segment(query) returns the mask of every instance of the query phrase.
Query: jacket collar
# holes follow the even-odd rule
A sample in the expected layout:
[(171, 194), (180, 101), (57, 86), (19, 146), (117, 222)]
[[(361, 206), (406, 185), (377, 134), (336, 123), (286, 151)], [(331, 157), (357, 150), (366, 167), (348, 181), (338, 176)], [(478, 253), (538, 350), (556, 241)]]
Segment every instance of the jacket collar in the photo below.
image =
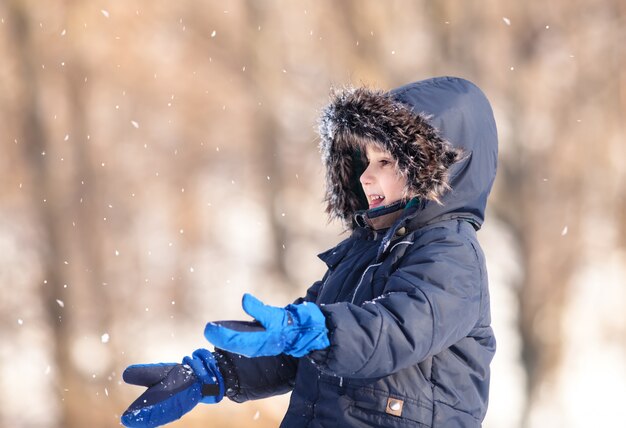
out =
[(373, 230), (377, 231), (391, 227), (403, 214), (403, 209), (406, 205), (405, 201), (398, 201), (388, 205), (367, 210), (358, 211), (354, 216), (354, 220), (356, 224), (362, 227), (368, 227)]
[(414, 198), (408, 201), (404, 200), (401, 200), (388, 205), (367, 210), (358, 211), (354, 216), (354, 220), (357, 225), (363, 227), (367, 227), (375, 231), (380, 231), (391, 227), (401, 218), (413, 213), (414, 211), (411, 207), (417, 207), (419, 204), (419, 198)]

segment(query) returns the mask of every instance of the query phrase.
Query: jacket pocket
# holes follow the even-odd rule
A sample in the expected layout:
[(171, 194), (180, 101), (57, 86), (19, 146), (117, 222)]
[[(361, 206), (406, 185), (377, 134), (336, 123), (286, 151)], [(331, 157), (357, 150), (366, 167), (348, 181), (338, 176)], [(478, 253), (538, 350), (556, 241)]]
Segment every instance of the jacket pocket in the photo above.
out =
[(351, 411), (354, 418), (367, 422), (375, 426), (386, 427), (427, 427), (431, 426), (433, 410), (431, 403), (417, 399), (391, 393), (369, 387), (363, 387), (359, 388), (348, 388), (347, 395), (351, 401)]

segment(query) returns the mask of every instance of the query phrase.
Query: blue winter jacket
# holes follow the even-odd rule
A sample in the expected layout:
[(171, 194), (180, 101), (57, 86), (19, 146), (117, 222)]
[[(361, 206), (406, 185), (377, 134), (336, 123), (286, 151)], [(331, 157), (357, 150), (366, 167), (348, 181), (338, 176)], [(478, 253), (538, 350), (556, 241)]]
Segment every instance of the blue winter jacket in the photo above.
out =
[(448, 179), (451, 189), (440, 198), (440, 203), (423, 199), (404, 208), (390, 227), (377, 230), (368, 222), (354, 222), (350, 236), (335, 247), (318, 256), (329, 266), (324, 278), (311, 286), (302, 300), (318, 303), (326, 317), (331, 347), (297, 359), (285, 355), (250, 359), (218, 351), (221, 370), (227, 381), (227, 397), (239, 402), (293, 391), (288, 410), (280, 427), (479, 427), (486, 414), (489, 385), (489, 366), (495, 351), (495, 339), (491, 328), (488, 282), (484, 256), (475, 233), (483, 223), (486, 203), (496, 172), (497, 156), (497, 135), (491, 107), (482, 92), (472, 83), (459, 78), (441, 77), (413, 83), (389, 92), (387, 96), (425, 117), (441, 137), (464, 152), (462, 159), (450, 167)]

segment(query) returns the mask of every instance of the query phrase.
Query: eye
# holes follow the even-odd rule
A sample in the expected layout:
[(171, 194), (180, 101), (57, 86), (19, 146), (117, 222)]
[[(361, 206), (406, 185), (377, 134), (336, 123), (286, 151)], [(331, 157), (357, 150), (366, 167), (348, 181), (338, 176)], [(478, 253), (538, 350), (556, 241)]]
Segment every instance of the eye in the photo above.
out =
[(384, 167), (385, 166), (387, 166), (391, 164), (391, 161), (387, 159), (381, 159), (380, 161), (379, 159), (379, 164)]

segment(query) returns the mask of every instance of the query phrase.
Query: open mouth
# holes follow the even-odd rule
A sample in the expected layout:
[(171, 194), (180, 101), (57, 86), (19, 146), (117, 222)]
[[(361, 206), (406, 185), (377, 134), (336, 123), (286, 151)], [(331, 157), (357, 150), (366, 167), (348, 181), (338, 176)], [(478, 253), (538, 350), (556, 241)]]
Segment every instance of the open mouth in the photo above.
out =
[(383, 195), (370, 195), (368, 196), (369, 202), (369, 206), (370, 208), (374, 208), (382, 205), (385, 198)]

